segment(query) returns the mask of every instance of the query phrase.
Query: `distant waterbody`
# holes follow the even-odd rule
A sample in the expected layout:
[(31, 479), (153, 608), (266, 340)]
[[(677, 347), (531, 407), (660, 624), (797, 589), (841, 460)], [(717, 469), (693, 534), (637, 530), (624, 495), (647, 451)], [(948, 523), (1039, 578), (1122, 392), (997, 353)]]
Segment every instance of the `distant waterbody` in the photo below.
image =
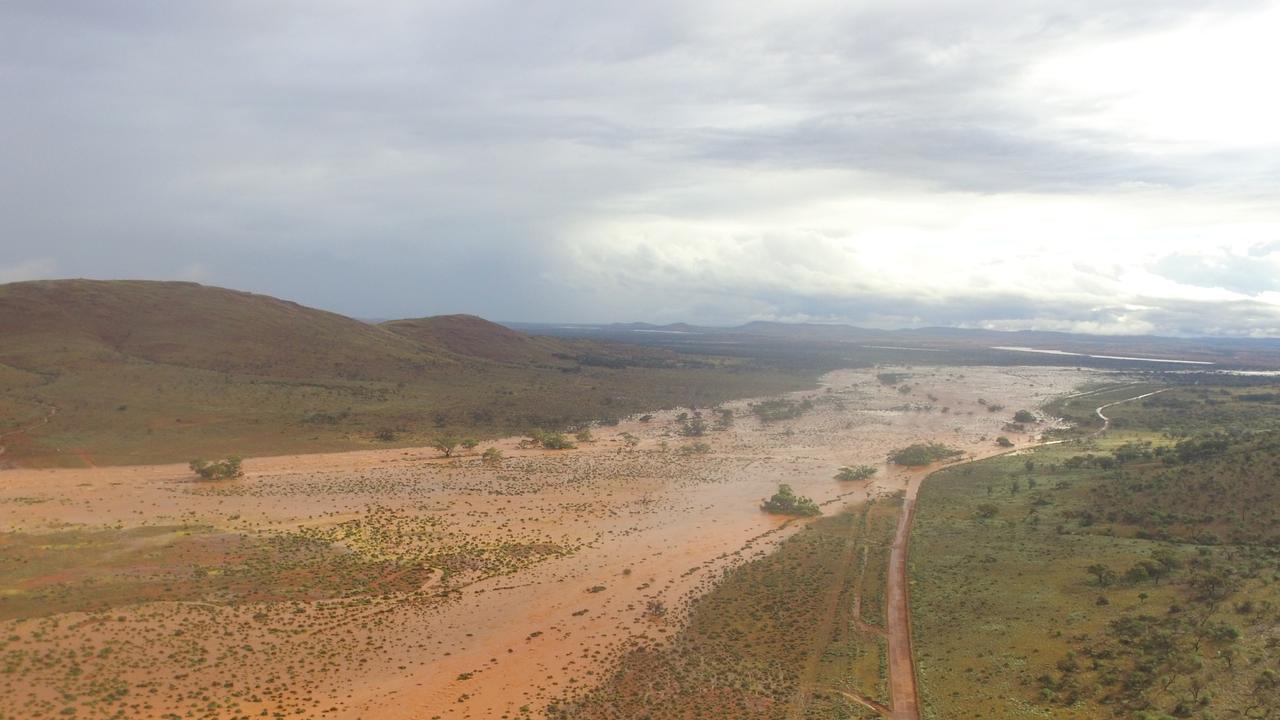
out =
[(1091, 358), (1150, 362), (1183, 364), (1192, 365), (1214, 365), (1215, 363), (1208, 361), (1199, 361), (1143, 357), (1138, 357), (1103, 355), (1088, 354), (1049, 349), (1043, 349), (1019, 346), (992, 346), (991, 349), (1020, 352), (1024, 352), (1055, 355), (1087, 357)]

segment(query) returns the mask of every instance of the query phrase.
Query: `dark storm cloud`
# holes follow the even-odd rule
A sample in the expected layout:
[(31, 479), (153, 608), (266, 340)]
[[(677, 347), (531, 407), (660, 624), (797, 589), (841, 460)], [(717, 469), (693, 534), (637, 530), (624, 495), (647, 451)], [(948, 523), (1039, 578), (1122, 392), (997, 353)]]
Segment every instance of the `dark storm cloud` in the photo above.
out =
[[(786, 7), (774, 3), (250, 2), (9, 2), (0, 14), (0, 280), (57, 276), (186, 278), (271, 293), (366, 317), (467, 310), (505, 319), (605, 320), (626, 317), (737, 321), (742, 315), (813, 316), (910, 324), (1067, 323), (1123, 325), (1142, 315), (1181, 331), (1198, 326), (1184, 311), (1146, 314), (1122, 308), (1168, 300), (1104, 297), (1116, 287), (1078, 272), (1079, 285), (1048, 297), (1020, 288), (937, 288), (931, 279), (869, 282), (848, 278), (840, 292), (812, 292), (784, 271), (764, 282), (746, 268), (700, 268), (701, 258), (665, 253), (668, 270), (628, 281), (645, 292), (612, 294), (627, 281), (626, 250), (591, 230), (604, 221), (625, 231), (634, 217), (702, 228), (739, 216), (767, 215), (785, 246), (787, 223), (841, 230), (851, 222), (846, 215), (789, 220), (828, 173), (858, 173), (874, 178), (853, 189), (831, 188), (829, 201), (899, 192), (926, 208), (934, 194), (1106, 194), (1136, 186), (1264, 199), (1280, 182), (1276, 153), (1252, 148), (1192, 148), (1173, 153), (1155, 152), (1129, 127), (1062, 124), (1060, 115), (1091, 112), (1090, 100), (1043, 96), (1020, 80), (1044, 56), (1259, 10), (1265, 2), (1162, 1), (992, 2), (815, 3)], [(1256, 294), (1272, 288), (1265, 274), (1234, 261), (1213, 265), (1193, 251), (1167, 252), (1154, 271), (1171, 280)], [(1200, 327), (1240, 333), (1266, 324), (1254, 311), (1202, 300)], [(844, 242), (853, 255), (868, 249), (853, 231)], [(645, 241), (672, 249), (682, 237), (661, 235)], [(972, 235), (976, 258), (996, 253)], [(1230, 311), (1240, 321), (1209, 322), (1213, 313)], [(579, 253), (584, 232), (598, 247)]]

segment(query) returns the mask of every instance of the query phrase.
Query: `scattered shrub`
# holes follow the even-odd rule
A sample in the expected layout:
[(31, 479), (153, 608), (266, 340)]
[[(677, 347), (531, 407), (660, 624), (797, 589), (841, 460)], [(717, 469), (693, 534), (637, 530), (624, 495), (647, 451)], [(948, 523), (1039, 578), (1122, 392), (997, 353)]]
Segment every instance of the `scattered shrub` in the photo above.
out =
[(890, 455), (890, 461), (898, 465), (911, 466), (923, 466), (928, 465), (936, 461), (954, 458), (964, 454), (961, 450), (939, 443), (917, 443), (901, 449)]
[(850, 466), (841, 467), (837, 474), (835, 475), (835, 479), (843, 481), (859, 481), (869, 479), (877, 473), (877, 467), (866, 465)]
[(233, 456), (224, 460), (211, 462), (200, 459), (190, 461), (189, 466), (192, 471), (202, 479), (212, 481), (235, 478), (243, 475), (241, 458)]
[(821, 511), (815, 502), (809, 498), (795, 495), (791, 487), (786, 484), (780, 484), (777, 492), (770, 498), (762, 503), (761, 509), (770, 513), (803, 517), (820, 515)]

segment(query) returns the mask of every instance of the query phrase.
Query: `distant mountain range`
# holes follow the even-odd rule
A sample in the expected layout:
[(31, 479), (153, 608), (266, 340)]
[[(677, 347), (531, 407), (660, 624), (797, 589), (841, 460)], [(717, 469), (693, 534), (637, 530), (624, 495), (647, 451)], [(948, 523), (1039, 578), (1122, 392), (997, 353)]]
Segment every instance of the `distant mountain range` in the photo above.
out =
[(798, 342), (847, 345), (894, 350), (945, 351), (993, 350), (1006, 353), (1037, 351), (1044, 353), (1090, 355), (1113, 359), (1168, 360), (1183, 364), (1210, 364), (1223, 369), (1280, 369), (1280, 338), (1188, 338), (1094, 335), (1044, 331), (1009, 331), (940, 327), (888, 330), (863, 328), (850, 325), (754, 321), (731, 327), (697, 326), (684, 323), (661, 325), (645, 323), (575, 324), (508, 323), (510, 327), (529, 333), (678, 347), (714, 342)]
[(936, 328), (884, 331), (837, 325), (754, 322), (727, 328), (636, 323), (600, 325), (498, 324), (468, 314), (369, 322), (267, 296), (184, 282), (55, 280), (0, 284), (0, 468), (7, 464), (66, 465), (164, 461), (226, 453), (263, 454), (365, 447), (381, 443), (426, 444), (439, 432), (487, 437), (550, 427), (561, 428), (660, 407), (713, 405), (725, 400), (811, 387), (818, 374), (834, 368), (897, 364), (1051, 364), (1154, 369), (1280, 369), (1280, 340), (1125, 337)]

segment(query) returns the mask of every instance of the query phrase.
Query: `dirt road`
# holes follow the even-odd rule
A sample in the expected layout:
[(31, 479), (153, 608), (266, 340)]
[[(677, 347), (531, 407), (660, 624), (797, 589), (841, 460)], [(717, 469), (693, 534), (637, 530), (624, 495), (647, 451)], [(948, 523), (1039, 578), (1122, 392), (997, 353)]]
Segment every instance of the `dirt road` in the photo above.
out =
[(915, 495), (919, 487), (918, 482), (904, 499), (902, 511), (891, 548), (888, 572), (887, 603), (887, 637), (889, 661), (891, 716), (895, 720), (916, 720), (919, 716), (915, 674), (912, 656), (906, 562), (910, 529), (914, 513)]
[[(910, 534), (916, 497), (920, 486), (931, 474), (917, 482), (908, 484), (891, 551), (887, 587), (887, 631), (891, 708), (887, 715), (893, 720), (920, 720), (919, 703), (911, 641), (907, 562)], [(1111, 420), (1102, 412), (1109, 407), (1146, 398), (1165, 391), (1167, 388), (1101, 405), (1094, 410), (1103, 421), (1103, 427), (1091, 436), (1097, 436), (1109, 429)], [(988, 456), (989, 457), (1018, 452), (1024, 447)]]

